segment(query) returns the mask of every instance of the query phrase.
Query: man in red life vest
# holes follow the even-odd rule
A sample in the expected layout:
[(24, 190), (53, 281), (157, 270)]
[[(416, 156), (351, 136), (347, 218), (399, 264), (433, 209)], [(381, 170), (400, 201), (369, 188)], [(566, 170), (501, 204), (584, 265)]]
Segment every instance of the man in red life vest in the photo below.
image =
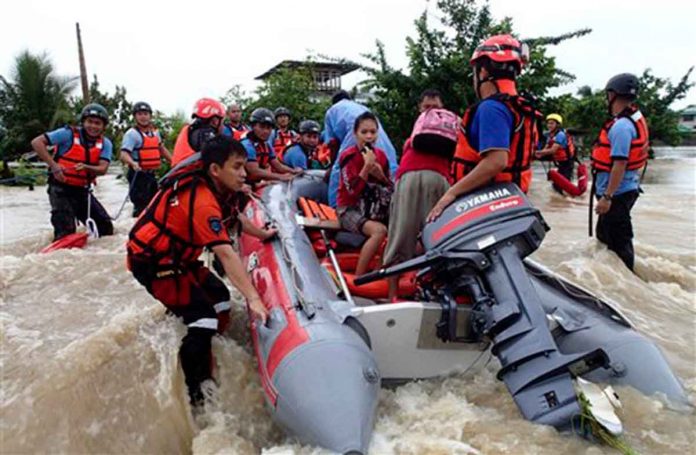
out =
[(248, 132), (250, 128), (242, 122), (242, 110), (240, 104), (234, 103), (229, 105), (227, 112), (229, 122), (224, 124), (222, 134), (228, 137), (234, 138), (236, 140), (241, 141)]
[(230, 208), (237, 206), (231, 202), (242, 188), (246, 177), (246, 153), (238, 141), (218, 136), (206, 142), (201, 153), (201, 160), (180, 168), (164, 179), (159, 191), (132, 228), (127, 245), (128, 265), (134, 276), (151, 294), (187, 325), (187, 333), (182, 342), (179, 354), (192, 405), (201, 405), (204, 398), (200, 383), (212, 379), (211, 338), (219, 331), (223, 331), (230, 309), (230, 295), (226, 285), (198, 260), (204, 248), (212, 250), (223, 266), (225, 275), (247, 300), (253, 317), (265, 321), (268, 311), (252, 284), (238, 255), (233, 249), (226, 225), (238, 214)]
[[(108, 122), (108, 113), (104, 107), (95, 103), (85, 105), (80, 116), (80, 126), (74, 127), (67, 126), (38, 136), (31, 141), (32, 147), (39, 157), (49, 165), (48, 193), (51, 206), (51, 220), (54, 230), (54, 239), (57, 240), (76, 231), (75, 218), (85, 223), (89, 210), (90, 217), (95, 221), (99, 236), (113, 235), (113, 226), (109, 215), (93, 194), (89, 195), (89, 186), (95, 182), (97, 176), (103, 175), (107, 172), (112, 156), (112, 142), (103, 135)], [(55, 146), (53, 155), (48, 151), (48, 146)]]
[[(561, 115), (553, 112), (546, 117), (549, 132), (546, 144), (544, 148), (535, 152), (535, 157), (542, 160), (552, 160), (557, 168), (558, 172), (569, 181), (572, 180), (575, 158), (576, 149), (572, 137), (567, 133), (563, 127), (563, 119)], [(562, 189), (554, 184), (554, 188), (557, 192), (562, 193)]]
[(181, 162), (195, 153), (201, 151), (204, 143), (212, 138), (222, 134), (223, 126), (222, 122), (225, 116), (225, 108), (219, 101), (209, 98), (202, 98), (195, 103), (192, 115), (193, 121), (183, 127), (178, 136), (174, 148), (172, 164), (175, 165)]
[(640, 187), (641, 171), (647, 163), (649, 144), (649, 132), (646, 119), (635, 103), (639, 90), (639, 80), (634, 74), (623, 73), (615, 76), (608, 81), (605, 89), (610, 117), (601, 129), (591, 155), (594, 178), (595, 195), (590, 196), (598, 198), (596, 212), (599, 216), (596, 228), (597, 238), (617, 254), (630, 270), (634, 268), (633, 230), (630, 212), (639, 195)]
[(540, 115), (526, 99), (518, 95), (515, 81), (528, 57), (528, 48), (510, 35), (497, 35), (487, 39), (477, 47), (470, 61), (473, 68), (473, 81), (475, 92), (481, 101), (470, 107), (465, 113), (452, 166), (454, 184), (440, 199), (430, 213), (429, 220), (435, 219), (459, 196), (495, 182), (512, 182), (518, 185), (524, 192), (528, 191), (532, 175), (530, 164), (538, 139), (537, 120)]
[(133, 107), (133, 114), (135, 121), (135, 125), (125, 132), (121, 146), (121, 161), (128, 166), (127, 179), (129, 183), (129, 196), (133, 206), (133, 216), (137, 217), (147, 205), (157, 191), (157, 183), (156, 172), (161, 166), (162, 158), (171, 164), (172, 156), (166, 148), (158, 131), (152, 123), (152, 109), (147, 102), (136, 102)]
[(274, 112), (275, 120), (277, 127), (271, 134), (269, 141), (273, 147), (275, 154), (283, 162), (283, 153), (285, 149), (294, 143), (299, 139), (299, 134), (289, 127), (291, 118), (291, 114), (290, 110), (284, 107), (278, 107)]
[(273, 149), (269, 143), (269, 138), (275, 124), (274, 115), (269, 109), (263, 108), (257, 108), (251, 114), (249, 119), (252, 129), (241, 142), (246, 150), (248, 159), (246, 167), (249, 181), (255, 183), (262, 180), (279, 181), (289, 181), (296, 175), (303, 171), (299, 168), (291, 168), (285, 165), (278, 160)]

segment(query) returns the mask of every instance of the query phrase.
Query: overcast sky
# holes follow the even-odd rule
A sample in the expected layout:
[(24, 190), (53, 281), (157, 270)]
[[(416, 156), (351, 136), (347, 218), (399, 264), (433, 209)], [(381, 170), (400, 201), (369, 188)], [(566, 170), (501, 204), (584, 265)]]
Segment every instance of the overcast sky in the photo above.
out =
[[(284, 59), (303, 59), (310, 52), (360, 60), (361, 53), (373, 51), (376, 38), (385, 43), (388, 57), (393, 66), (402, 67), (406, 64), (405, 38), (414, 32), (413, 21), (428, 7), (433, 21), (438, 13), (433, 1), (415, 0), (273, 0), (241, 2), (237, 0), (173, 2), (139, 0), (99, 1), (62, 1), (12, 0), (4, 2), (0, 20), (0, 75), (9, 76), (15, 55), (26, 49), (35, 52), (47, 51), (60, 75), (79, 75), (74, 22), (80, 22), (89, 76), (97, 74), (103, 89), (113, 92), (114, 84), (126, 86), (130, 101), (147, 100), (154, 108), (171, 113), (180, 108), (188, 113), (195, 100), (204, 96), (220, 97), (236, 83), (251, 91), (255, 86), (254, 78)], [(658, 76), (671, 78), (675, 83), (696, 60), (696, 1), (676, 0), (641, 2), (634, 0), (490, 0), (491, 10), (496, 18), (512, 16), (515, 30), (522, 38), (558, 34), (584, 27), (593, 28), (593, 34), (550, 48), (560, 67), (576, 75), (576, 83), (562, 87), (559, 92), (573, 92), (580, 86), (602, 87), (609, 77), (620, 72), (641, 72), (649, 66)], [(687, 98), (673, 106), (679, 108), (696, 103), (696, 90), (692, 89)], [(361, 76), (357, 74), (344, 77), (344, 87), (353, 85)]]

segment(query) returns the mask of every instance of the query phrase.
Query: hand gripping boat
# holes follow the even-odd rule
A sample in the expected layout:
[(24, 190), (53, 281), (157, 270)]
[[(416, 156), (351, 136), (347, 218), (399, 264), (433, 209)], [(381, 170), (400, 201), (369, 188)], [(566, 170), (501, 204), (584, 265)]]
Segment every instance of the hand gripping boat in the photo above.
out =
[[(324, 183), (305, 176), (291, 183), (270, 186), (247, 207), (247, 215), (259, 225), (272, 221), (280, 231), (280, 240), (266, 245), (244, 235), (240, 241), (248, 269), (272, 315), (267, 327), (251, 325), (265, 395), (277, 421), (302, 441), (340, 452), (366, 452), (369, 441), (380, 381), (401, 381), (445, 375), (475, 367), (488, 348), (502, 364), (498, 376), (505, 384), (525, 418), (563, 430), (577, 426), (579, 415), (586, 414), (588, 400), (597, 421), (612, 434), (621, 433), (621, 423), (613, 413), (614, 395), (596, 385), (629, 385), (647, 394), (662, 393), (671, 401), (687, 403), (685, 392), (656, 345), (642, 335), (613, 307), (526, 258), (539, 247), (548, 229), (541, 216), (516, 186), (504, 183), (461, 197), (423, 230), (424, 255), (390, 268), (376, 270), (351, 281), (351, 289), (342, 278), (334, 281), (298, 220), (298, 198), (325, 195)], [(410, 271), (417, 273), (417, 289), (412, 299), (396, 304), (374, 305), (374, 300), (350, 296), (361, 284)]]

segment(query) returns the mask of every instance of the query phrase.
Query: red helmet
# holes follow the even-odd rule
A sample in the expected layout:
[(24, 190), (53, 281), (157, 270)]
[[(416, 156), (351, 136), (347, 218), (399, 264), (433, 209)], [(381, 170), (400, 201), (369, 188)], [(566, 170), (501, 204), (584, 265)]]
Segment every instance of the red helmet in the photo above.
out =
[(209, 98), (201, 98), (194, 105), (192, 117), (200, 118), (204, 119), (208, 119), (212, 117), (216, 117), (225, 118), (225, 109), (224, 105), (220, 102), (216, 100)]
[(487, 39), (477, 46), (470, 60), (470, 64), (473, 65), (481, 58), (486, 57), (495, 62), (502, 63), (512, 63), (518, 65), (518, 72), (529, 59), (529, 49), (527, 45), (518, 41), (510, 35), (496, 35)]

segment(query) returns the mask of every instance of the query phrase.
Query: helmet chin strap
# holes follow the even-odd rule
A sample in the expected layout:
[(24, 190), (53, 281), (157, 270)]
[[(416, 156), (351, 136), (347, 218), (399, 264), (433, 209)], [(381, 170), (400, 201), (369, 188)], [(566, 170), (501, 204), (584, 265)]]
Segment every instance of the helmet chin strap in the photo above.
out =
[(613, 106), (617, 99), (617, 97), (615, 93), (612, 99), (608, 91), (607, 93), (608, 101), (608, 112), (609, 116), (613, 117), (614, 115), (613, 110)]
[(484, 83), (488, 82), (492, 82), (495, 87), (497, 93), (501, 92), (499, 88), (495, 78), (490, 74), (484, 79), (479, 79), (479, 72), (482, 67), (475, 67), (474, 69), (475, 73), (476, 87), (475, 91), (477, 96), (479, 100), (483, 99), (481, 95), (481, 88)]

